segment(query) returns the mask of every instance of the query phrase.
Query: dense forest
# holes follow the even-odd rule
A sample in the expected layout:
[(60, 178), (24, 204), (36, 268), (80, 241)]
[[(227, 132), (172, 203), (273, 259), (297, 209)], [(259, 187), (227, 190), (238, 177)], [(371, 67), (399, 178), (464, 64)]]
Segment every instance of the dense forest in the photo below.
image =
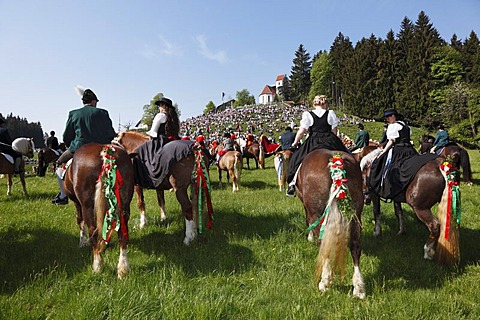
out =
[(44, 138), (44, 134), (42, 130), (41, 124), (39, 122), (33, 123), (29, 122), (24, 118), (20, 118), (19, 116), (15, 116), (11, 113), (5, 117), (1, 112), (0, 114), (0, 118), (5, 119), (7, 123), (6, 128), (7, 128), (12, 139), (13, 140), (19, 137), (32, 137), (36, 148), (41, 148), (45, 146)]
[(294, 101), (298, 103), (308, 103), (315, 95), (326, 94), (330, 96), (332, 104), (344, 112), (364, 118), (382, 119), (383, 109), (395, 108), (401, 113), (414, 125), (426, 128), (431, 131), (440, 123), (445, 125), (452, 136), (471, 145), (480, 145), (480, 41), (473, 30), (465, 41), (453, 34), (449, 42), (442, 39), (426, 14), (422, 10), (414, 23), (406, 16), (401, 23), (398, 35), (391, 30), (387, 32), (385, 40), (372, 34), (367, 38), (363, 38), (353, 45), (349, 38), (340, 32), (331, 45), (329, 52), (323, 51), (316, 53), (312, 59), (304, 46), (300, 45), (296, 52), (291, 70), (289, 86), (282, 91), (280, 99)]

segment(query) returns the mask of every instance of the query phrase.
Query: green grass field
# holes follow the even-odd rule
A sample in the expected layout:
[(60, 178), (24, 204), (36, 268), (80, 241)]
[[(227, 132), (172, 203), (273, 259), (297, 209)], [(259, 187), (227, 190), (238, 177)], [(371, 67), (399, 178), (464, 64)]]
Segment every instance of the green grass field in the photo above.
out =
[(303, 208), (298, 198), (289, 198), (278, 191), (272, 158), (268, 158), (266, 170), (243, 170), (240, 191), (233, 195), (230, 184), (219, 188), (215, 169), (211, 172), (215, 218), (212, 230), (207, 230), (189, 248), (183, 245), (184, 221), (173, 193), (166, 192), (169, 221), (160, 223), (154, 192), (150, 190), (145, 194), (150, 225), (141, 231), (138, 227), (138, 210), (133, 202), (130, 224), (130, 241), (128, 253), (131, 272), (125, 280), (117, 280), (116, 269), (119, 250), (115, 240), (106, 252), (104, 272), (93, 275), (91, 248), (79, 248), (74, 205), (54, 206), (49, 202), (59, 188), (52, 174), (44, 178), (33, 176), (27, 178), (28, 197), (22, 196), (20, 183), (16, 177), (12, 196), (6, 196), (5, 178), (0, 179), (0, 319), (476, 319), (480, 318), (478, 294), (480, 290), (480, 197), (480, 152), (470, 151), (475, 184), (472, 188), (462, 184), (461, 266), (455, 270), (448, 270), (423, 258), (423, 246), (429, 233), (407, 205), (407, 235), (398, 236), (392, 204), (381, 204), (384, 214), (382, 239), (373, 239), (372, 206), (365, 207), (363, 218), (361, 267), (366, 285), (367, 299), (361, 300), (352, 297), (351, 279), (353, 271), (350, 256), (344, 281), (336, 278), (333, 287), (325, 294), (319, 292), (314, 282), (314, 269), (317, 247), (306, 240), (306, 228)]

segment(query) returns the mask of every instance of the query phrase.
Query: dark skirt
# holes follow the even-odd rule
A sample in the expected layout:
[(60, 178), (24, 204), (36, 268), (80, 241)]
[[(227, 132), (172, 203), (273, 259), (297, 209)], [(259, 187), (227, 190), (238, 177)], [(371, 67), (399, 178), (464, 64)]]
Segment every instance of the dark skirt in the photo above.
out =
[[(404, 191), (413, 179), (420, 168), (429, 161), (438, 157), (437, 155), (428, 153), (419, 155), (411, 145), (406, 146), (395, 146), (392, 152), (392, 156), (390, 164), (385, 174), (385, 166), (388, 155), (388, 151), (373, 162), (368, 180), (369, 191), (374, 193), (384, 200), (388, 199), (400, 202), (405, 202), (406, 200)], [(385, 179), (382, 178), (385, 175)]]
[(349, 153), (350, 152), (345, 146), (341, 140), (333, 132), (329, 132), (323, 133), (315, 132), (310, 135), (302, 145), (296, 150), (294, 152), (290, 160), (287, 182), (290, 183), (293, 179), (297, 170), (305, 157), (314, 150), (322, 148), (323, 149), (343, 151)]
[(170, 167), (175, 163), (186, 157), (193, 152), (193, 148), (194, 142), (189, 140), (176, 140), (169, 142), (165, 137), (160, 137), (155, 139), (147, 141), (136, 149), (137, 156), (133, 159), (133, 163), (135, 172), (135, 183), (145, 188), (152, 189), (158, 187), (165, 179), (169, 173)]

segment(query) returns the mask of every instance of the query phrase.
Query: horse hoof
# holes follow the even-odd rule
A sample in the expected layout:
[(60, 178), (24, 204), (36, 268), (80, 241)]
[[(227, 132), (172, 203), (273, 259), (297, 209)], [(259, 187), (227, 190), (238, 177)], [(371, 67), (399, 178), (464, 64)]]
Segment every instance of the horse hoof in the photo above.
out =
[(434, 249), (429, 247), (426, 245), (424, 245), (424, 259), (427, 260), (433, 260), (435, 254), (435, 250)]
[(358, 298), (364, 300), (366, 296), (365, 287), (363, 286), (355, 286), (353, 290), (353, 295)]
[(319, 291), (324, 292), (326, 292), (328, 288), (326, 284), (321, 281), (320, 283), (319, 281), (318, 289), (319, 287)]

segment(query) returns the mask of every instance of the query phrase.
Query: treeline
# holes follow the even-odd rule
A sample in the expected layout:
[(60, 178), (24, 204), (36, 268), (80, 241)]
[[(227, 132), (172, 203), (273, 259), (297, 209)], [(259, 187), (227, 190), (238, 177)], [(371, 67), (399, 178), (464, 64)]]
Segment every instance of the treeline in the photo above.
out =
[(328, 52), (319, 52), (311, 59), (305, 47), (301, 44), (295, 54), (288, 84), (280, 93), (282, 99), (305, 103), (312, 100), (315, 95), (326, 93), (337, 110), (364, 118), (381, 119), (385, 108), (395, 108), (401, 113), (414, 125), (433, 131), (438, 123), (443, 123), (447, 128), (451, 136), (465, 143), (479, 145), (480, 139), (480, 42), (474, 30), (466, 40), (459, 39), (454, 33), (449, 43), (442, 39), (426, 14), (422, 10), (414, 24), (407, 16), (401, 23), (400, 30), (396, 35), (391, 29), (384, 39), (372, 35), (357, 42), (354, 46), (347, 36), (339, 32)]
[(34, 122), (28, 122), (26, 118), (20, 118), (19, 116), (15, 116), (11, 113), (5, 117), (0, 113), (0, 118), (6, 119), (7, 123), (6, 128), (7, 128), (12, 139), (13, 140), (19, 137), (32, 137), (36, 148), (40, 148), (45, 146), (44, 137), (42, 129), (40, 122), (32, 123)]

